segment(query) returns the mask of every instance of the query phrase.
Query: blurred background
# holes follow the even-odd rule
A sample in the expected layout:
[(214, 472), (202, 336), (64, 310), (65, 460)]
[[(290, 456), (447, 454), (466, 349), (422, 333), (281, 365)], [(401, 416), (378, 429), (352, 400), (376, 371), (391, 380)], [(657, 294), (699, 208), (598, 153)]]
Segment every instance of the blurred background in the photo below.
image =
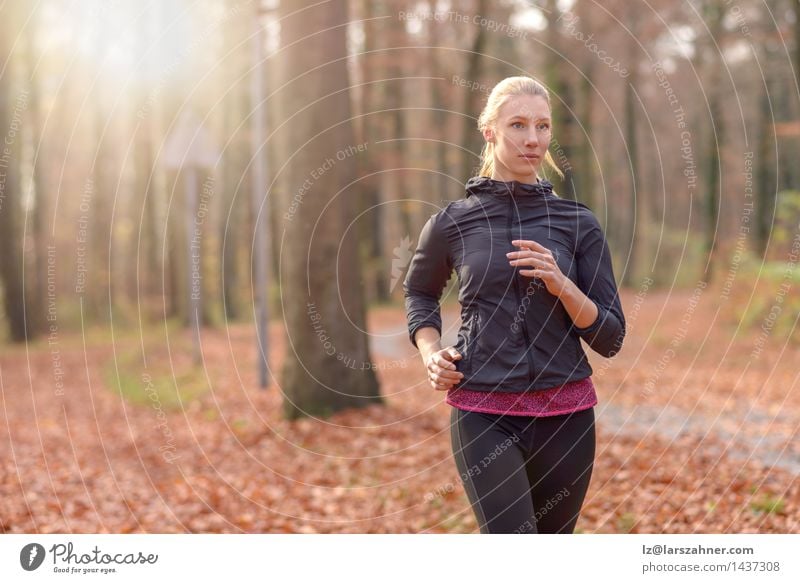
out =
[[(548, 175), (559, 195), (588, 204), (605, 228), (629, 324), (627, 350), (611, 361), (591, 357), (604, 404), (605, 456), (582, 529), (597, 532), (797, 530), (798, 421), (795, 361), (800, 343), (797, 261), (800, 251), (800, 2), (796, 0), (589, 1), (231, 0), (7, 0), (0, 5), (0, 362), (5, 418), (2, 530), (468, 532), (474, 524), (447, 458), (447, 407), (427, 387), (419, 356), (407, 340), (401, 285), (423, 224), (435, 212), (464, 195), (464, 182), (477, 173), (483, 141), (476, 120), (493, 85), (508, 75), (531, 75), (549, 87), (553, 111), (552, 154), (565, 176)], [(685, 469), (699, 463), (681, 497), (665, 506), (662, 475), (650, 461)], [(733, 487), (698, 501), (698, 481), (711, 476), (699, 451), (716, 451), (714, 483), (724, 474)], [(445, 342), (459, 329), (456, 277), (442, 296)], [(634, 502), (619, 484), (632, 477), (654, 489)], [(661, 448), (628, 457), (638, 442)], [(405, 472), (421, 462), (429, 477)], [(50, 501), (32, 514), (30, 499)]]

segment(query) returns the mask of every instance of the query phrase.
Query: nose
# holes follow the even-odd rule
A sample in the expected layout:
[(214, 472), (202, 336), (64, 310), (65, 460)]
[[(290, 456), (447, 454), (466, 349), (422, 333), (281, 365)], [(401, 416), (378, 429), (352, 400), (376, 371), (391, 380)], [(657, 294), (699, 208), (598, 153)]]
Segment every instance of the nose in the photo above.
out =
[(525, 146), (531, 146), (538, 145), (538, 136), (534, 128), (533, 131), (529, 131), (526, 136), (525, 141)]

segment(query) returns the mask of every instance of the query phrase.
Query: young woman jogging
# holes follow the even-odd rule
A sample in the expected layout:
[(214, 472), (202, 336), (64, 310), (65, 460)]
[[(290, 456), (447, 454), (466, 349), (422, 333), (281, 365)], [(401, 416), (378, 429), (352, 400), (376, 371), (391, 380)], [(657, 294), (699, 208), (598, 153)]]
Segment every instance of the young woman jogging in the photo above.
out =
[[(420, 350), (432, 388), (447, 392), (446, 402), (451, 406), (451, 438), (455, 462), (482, 533), (573, 533), (589, 485), (595, 454), (594, 406), (598, 403), (591, 377), (593, 372), (579, 339), (606, 358), (619, 352), (625, 335), (625, 323), (607, 244), (598, 220), (586, 205), (556, 196), (549, 181), (538, 176), (543, 162), (557, 170), (548, 150), (551, 139), (551, 111), (548, 91), (531, 77), (519, 76), (504, 79), (494, 87), (477, 122), (485, 140), (480, 174), (467, 180), (465, 196), (431, 216), (423, 228), (404, 283), (410, 341)], [(439, 301), (453, 270), (457, 272), (462, 321), (456, 345), (442, 348)]]

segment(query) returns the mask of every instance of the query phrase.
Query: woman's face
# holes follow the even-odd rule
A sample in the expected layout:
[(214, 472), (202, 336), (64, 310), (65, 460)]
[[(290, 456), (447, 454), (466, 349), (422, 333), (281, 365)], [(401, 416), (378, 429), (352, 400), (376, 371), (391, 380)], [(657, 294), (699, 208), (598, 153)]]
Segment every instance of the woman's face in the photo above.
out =
[(504, 181), (516, 180), (527, 183), (535, 183), (541, 165), (550, 143), (551, 135), (550, 107), (544, 97), (524, 94), (509, 97), (500, 107), (497, 120), (494, 127), (485, 129), (483, 133), (486, 140), (494, 142), (494, 172), (492, 178)]

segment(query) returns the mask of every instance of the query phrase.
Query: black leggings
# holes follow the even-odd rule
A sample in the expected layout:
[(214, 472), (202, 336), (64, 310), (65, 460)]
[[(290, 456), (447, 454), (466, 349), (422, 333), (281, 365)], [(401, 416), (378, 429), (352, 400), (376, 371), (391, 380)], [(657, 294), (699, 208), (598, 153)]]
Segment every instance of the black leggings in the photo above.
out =
[(456, 466), (482, 533), (573, 533), (590, 482), (595, 453), (594, 408), (568, 414), (546, 417), (514, 416), (465, 411), (454, 407), (451, 412), (451, 439)]

